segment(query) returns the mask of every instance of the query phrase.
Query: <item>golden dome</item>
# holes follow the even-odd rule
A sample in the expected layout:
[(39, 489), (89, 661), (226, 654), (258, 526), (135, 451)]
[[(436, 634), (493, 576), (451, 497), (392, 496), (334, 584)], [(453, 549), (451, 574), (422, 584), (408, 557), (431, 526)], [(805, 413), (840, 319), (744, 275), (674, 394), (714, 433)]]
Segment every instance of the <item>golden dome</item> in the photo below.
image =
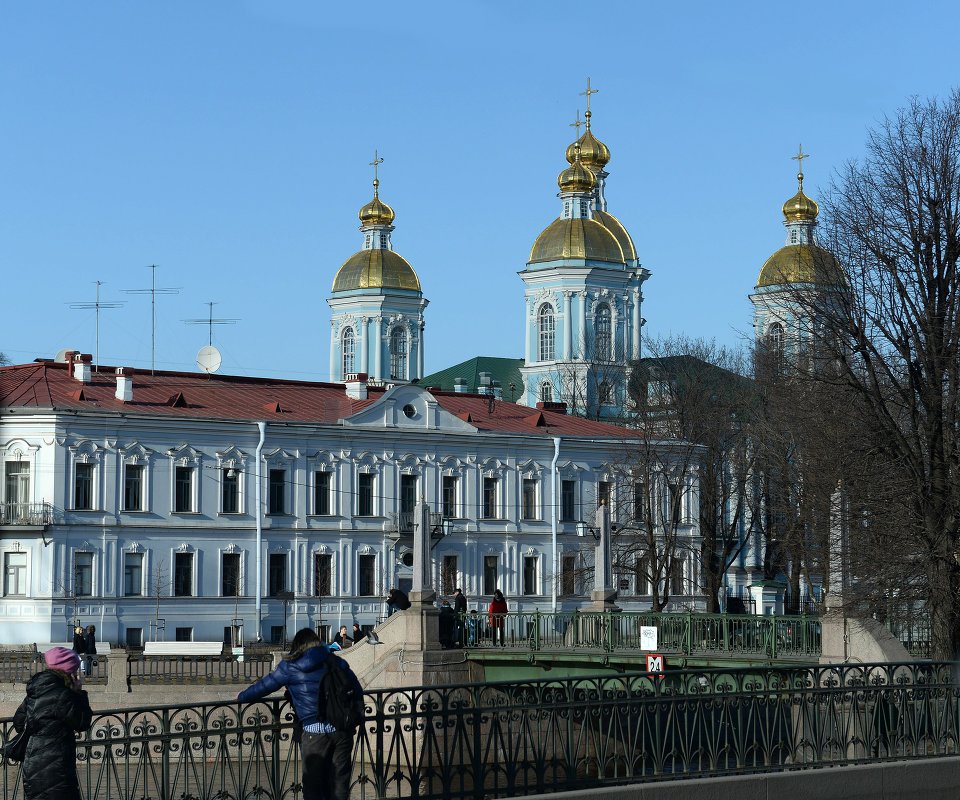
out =
[(391, 225), (395, 218), (395, 214), (392, 208), (379, 199), (377, 187), (378, 182), (374, 181), (374, 198), (367, 204), (361, 208), (358, 215), (362, 225)]
[(558, 218), (543, 231), (532, 246), (528, 263), (565, 259), (581, 259), (616, 263), (621, 265), (625, 263), (623, 251), (614, 234), (598, 221), (585, 218)]
[(787, 221), (811, 221), (815, 220), (819, 212), (817, 203), (805, 195), (802, 189), (802, 176), (799, 190), (794, 196), (785, 202), (782, 208), (782, 213)]
[(611, 214), (596, 209), (593, 213), (593, 219), (597, 221), (611, 232), (617, 240), (627, 261), (637, 261), (637, 256), (634, 244), (630, 235), (626, 229), (618, 219)]
[(786, 284), (809, 284), (825, 286), (841, 286), (845, 284), (844, 273), (838, 261), (830, 252), (815, 245), (800, 244), (785, 246), (770, 256), (764, 264), (758, 277), (757, 288)]
[(606, 145), (596, 138), (588, 127), (586, 131), (576, 142), (569, 145), (566, 151), (566, 159), (572, 164), (576, 158), (575, 154), (577, 143), (580, 147), (580, 159), (585, 166), (599, 170), (606, 166), (611, 157), (609, 149)]
[(362, 289), (400, 289), (420, 291), (421, 285), (415, 272), (408, 262), (398, 254), (388, 249), (368, 249), (357, 252), (346, 261), (337, 272), (333, 284), (332, 292)]
[(565, 169), (558, 175), (557, 182), (562, 192), (590, 192), (596, 185), (596, 179), (592, 171), (582, 165), (582, 162), (575, 160), (569, 167)]

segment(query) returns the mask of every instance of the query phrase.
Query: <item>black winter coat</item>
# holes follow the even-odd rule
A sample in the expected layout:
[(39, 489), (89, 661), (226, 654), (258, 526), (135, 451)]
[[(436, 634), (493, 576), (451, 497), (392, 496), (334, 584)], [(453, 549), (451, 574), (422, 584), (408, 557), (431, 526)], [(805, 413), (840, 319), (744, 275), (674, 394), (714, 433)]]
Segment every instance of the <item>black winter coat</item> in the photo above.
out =
[(81, 800), (76, 768), (76, 748), (75, 733), (87, 730), (92, 723), (92, 713), (86, 691), (73, 689), (66, 684), (66, 677), (62, 672), (46, 670), (33, 676), (26, 685), (27, 697), (17, 710), (14, 719), (14, 725), (18, 731), (23, 730), (29, 720), (31, 733), (22, 767), (25, 800)]

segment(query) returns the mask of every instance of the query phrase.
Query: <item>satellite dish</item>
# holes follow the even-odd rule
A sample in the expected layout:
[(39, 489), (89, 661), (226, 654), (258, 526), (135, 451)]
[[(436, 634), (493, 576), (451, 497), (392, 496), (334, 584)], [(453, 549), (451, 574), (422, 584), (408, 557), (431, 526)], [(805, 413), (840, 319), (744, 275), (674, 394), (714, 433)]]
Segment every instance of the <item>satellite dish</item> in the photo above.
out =
[(199, 368), (207, 373), (213, 373), (219, 370), (222, 362), (222, 357), (218, 349), (212, 345), (202, 346), (198, 353), (196, 361)]
[(54, 363), (67, 363), (66, 353), (70, 352), (70, 348), (63, 348), (57, 352), (54, 358)]

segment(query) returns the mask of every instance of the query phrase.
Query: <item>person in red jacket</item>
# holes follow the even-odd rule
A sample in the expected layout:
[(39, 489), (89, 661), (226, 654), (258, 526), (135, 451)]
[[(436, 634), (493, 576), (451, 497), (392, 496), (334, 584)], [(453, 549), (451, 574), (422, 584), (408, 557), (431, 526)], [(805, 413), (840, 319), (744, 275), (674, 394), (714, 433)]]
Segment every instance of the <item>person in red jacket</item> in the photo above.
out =
[(493, 598), (489, 604), (488, 613), (489, 622), (494, 646), (499, 642), (500, 646), (505, 646), (505, 620), (508, 609), (508, 605), (502, 592), (498, 588), (494, 593)]

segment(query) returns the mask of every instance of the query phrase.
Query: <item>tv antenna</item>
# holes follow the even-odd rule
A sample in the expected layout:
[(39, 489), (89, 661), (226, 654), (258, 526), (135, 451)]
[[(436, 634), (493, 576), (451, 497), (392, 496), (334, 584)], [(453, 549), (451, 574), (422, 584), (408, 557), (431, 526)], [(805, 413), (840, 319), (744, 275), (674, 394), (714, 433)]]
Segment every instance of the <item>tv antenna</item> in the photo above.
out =
[(152, 280), (150, 289), (144, 289), (122, 290), (128, 294), (151, 294), (151, 374), (155, 373), (155, 349), (156, 327), (156, 295), (174, 295), (180, 293), (180, 287), (172, 288), (157, 288), (155, 278), (156, 270), (158, 265), (153, 264), (145, 267), (152, 270)]
[(196, 362), (200, 369), (209, 374), (215, 373), (220, 368), (222, 361), (221, 355), (218, 349), (211, 345), (200, 347), (197, 357)]
[(96, 339), (95, 372), (99, 372), (99, 327), (100, 313), (101, 309), (119, 308), (126, 304), (122, 301), (118, 302), (104, 302), (100, 300), (100, 288), (103, 282), (99, 280), (95, 281), (96, 287), (96, 300), (93, 302), (85, 302), (69, 303), (68, 306), (72, 309), (80, 309), (85, 310), (94, 309), (96, 318)]
[(212, 331), (214, 325), (235, 324), (240, 319), (232, 318), (213, 318), (213, 307), (216, 303), (210, 300), (207, 304), (209, 308), (209, 314), (207, 318), (186, 319), (182, 321), (187, 324), (201, 325), (207, 325), (209, 329), (208, 345), (212, 346)]

